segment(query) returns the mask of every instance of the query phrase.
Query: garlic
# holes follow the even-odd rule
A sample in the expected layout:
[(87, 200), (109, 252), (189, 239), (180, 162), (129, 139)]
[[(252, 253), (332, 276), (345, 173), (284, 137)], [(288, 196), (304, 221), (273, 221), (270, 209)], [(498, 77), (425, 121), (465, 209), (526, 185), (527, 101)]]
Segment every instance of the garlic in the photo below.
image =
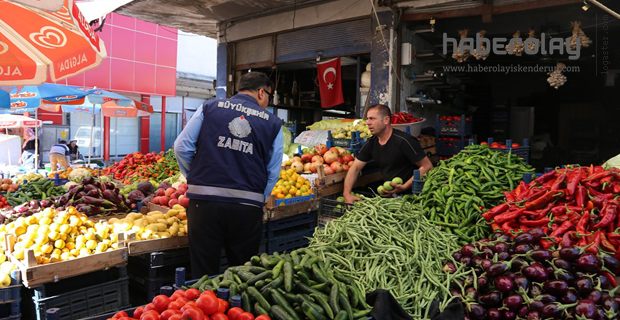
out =
[(565, 69), (566, 65), (562, 63), (557, 63), (555, 70), (547, 74), (551, 75), (546, 79), (550, 86), (555, 88), (556, 89), (557, 89), (565, 84), (567, 80), (566, 76), (561, 73)]
[(524, 50), (524, 43), (520, 35), (520, 31), (516, 31), (513, 35), (513, 39), (511, 39), (509, 43), (506, 47), (507, 52), (510, 56), (511, 55), (521, 56)]
[(580, 46), (585, 48), (589, 47), (592, 42), (589, 37), (585, 34), (581, 28), (581, 22), (577, 21), (573, 21), (572, 23), (571, 21), (572, 31), (572, 35), (570, 38), (570, 45), (571, 49), (576, 49), (577, 45), (577, 40), (581, 41), (580, 42)]
[[(472, 54), (476, 60), (485, 60), (488, 58), (490, 49), (486, 47), (486, 44), (481, 41), (472, 52)], [(486, 36), (486, 31), (484, 30), (480, 30), (476, 38), (478, 41), (478, 39), (482, 39)]]
[[(457, 62), (462, 63), (466, 61), (469, 57), (470, 53), (468, 49), (460, 48), (462, 47), (458, 46), (457, 47), (453, 53), (452, 56), (453, 59), (457, 60)], [(465, 39), (466, 38), (468, 33), (468, 29), (464, 29), (459, 31), (460, 36), (461, 40)]]
[[(537, 42), (535, 41), (528, 41), (527, 44), (527, 48), (528, 52), (535, 52), (536, 49), (537, 51)], [(534, 29), (530, 29), (528, 33), (528, 39), (534, 39), (536, 38), (536, 34)]]

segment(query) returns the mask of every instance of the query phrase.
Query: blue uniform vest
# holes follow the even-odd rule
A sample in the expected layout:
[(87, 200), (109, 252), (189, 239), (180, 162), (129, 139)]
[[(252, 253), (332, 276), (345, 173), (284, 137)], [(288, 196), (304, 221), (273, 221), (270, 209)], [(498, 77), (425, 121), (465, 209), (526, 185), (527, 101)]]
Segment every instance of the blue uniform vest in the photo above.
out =
[(243, 94), (238, 94), (227, 100), (213, 100), (204, 105), (203, 110), (204, 118), (196, 146), (196, 153), (191, 165), (188, 177), (188, 198), (195, 199), (239, 203), (260, 206), (264, 204), (264, 192), (268, 178), (267, 166), (271, 156), (273, 143), (281, 128), (281, 120), (274, 115), (260, 107), (253, 97)]

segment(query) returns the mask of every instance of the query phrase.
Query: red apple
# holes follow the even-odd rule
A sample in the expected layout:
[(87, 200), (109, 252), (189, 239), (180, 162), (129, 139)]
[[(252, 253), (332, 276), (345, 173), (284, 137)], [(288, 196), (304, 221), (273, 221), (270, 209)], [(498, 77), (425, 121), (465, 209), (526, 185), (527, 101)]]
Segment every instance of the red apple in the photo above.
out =
[(173, 206), (178, 203), (178, 200), (176, 199), (170, 199), (168, 203), (169, 208), (170, 207), (174, 207)]
[(311, 160), (314, 163), (318, 163), (323, 164), (324, 162), (324, 158), (322, 156), (316, 155), (312, 157)]
[(165, 196), (167, 197), (171, 197), (172, 194), (176, 192), (176, 189), (171, 187), (165, 190)]
[(342, 157), (343, 161), (343, 163), (348, 163), (354, 160), (354, 158), (351, 154), (347, 154)]
[(330, 175), (334, 173), (334, 170), (328, 165), (324, 165), (324, 171), (325, 175)]
[(332, 163), (331, 164), (330, 166), (333, 171), (337, 173), (343, 171), (343, 168), (341, 163), (337, 161), (336, 161)]
[(172, 193), (170, 197), (172, 199), (178, 199), (180, 195), (178, 191), (173, 193)]
[(338, 155), (339, 153), (339, 151), (337, 147), (332, 147), (327, 150), (335, 153)]
[(325, 163), (330, 164), (338, 160), (338, 156), (336, 152), (329, 150), (331, 151), (326, 152), (323, 157), (325, 161)]
[(314, 155), (309, 153), (308, 153), (301, 155), (301, 159), (302, 163), (307, 163), (312, 161)]
[(322, 144), (318, 144), (320, 145), (315, 146), (315, 151), (320, 155), (322, 155), (326, 153), (328, 149), (327, 149), (326, 145)]
[(163, 205), (167, 205), (171, 199), (170, 198), (166, 196), (162, 196), (161, 198), (160, 196), (160, 204)]
[(165, 194), (165, 189), (161, 188), (159, 190), (158, 188), (155, 194), (157, 196), (164, 196)]

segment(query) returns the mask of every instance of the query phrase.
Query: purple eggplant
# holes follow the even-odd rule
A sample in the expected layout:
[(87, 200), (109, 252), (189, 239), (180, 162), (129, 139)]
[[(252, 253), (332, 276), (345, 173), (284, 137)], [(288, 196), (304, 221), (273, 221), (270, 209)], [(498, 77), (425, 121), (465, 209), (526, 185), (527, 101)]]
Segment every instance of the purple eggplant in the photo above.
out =
[(576, 292), (573, 290), (575, 289), (569, 289), (564, 296), (561, 297), (560, 300), (562, 303), (569, 304), (577, 302), (578, 298)]
[(516, 294), (513, 294), (503, 299), (503, 305), (511, 310), (517, 311), (523, 304), (523, 299), (520, 295)]
[(493, 262), (491, 260), (487, 259), (483, 259), (481, 262), (481, 267), (486, 271), (492, 266)]
[(530, 244), (526, 243), (521, 243), (523, 244), (520, 244), (515, 247), (514, 248), (514, 252), (517, 254), (525, 254), (530, 252), (533, 250)]
[(527, 315), (529, 311), (529, 310), (528, 306), (522, 306), (519, 310), (517, 315), (522, 318), (525, 318)]
[(592, 319), (597, 315), (597, 311), (596, 304), (590, 300), (586, 299), (578, 302), (575, 308), (575, 314), (586, 318)]
[(594, 288), (594, 284), (591, 278), (587, 277), (581, 277), (576, 280), (575, 284), (576, 290), (577, 288), (578, 293), (584, 296), (588, 295)]
[(516, 289), (521, 288), (526, 291), (529, 289), (529, 282), (528, 278), (522, 275), (516, 275), (513, 281), (515, 284)]
[(542, 301), (534, 300), (529, 304), (529, 309), (532, 310), (538, 311), (542, 311), (543, 308), (545, 304)]
[(527, 233), (531, 235), (532, 237), (532, 241), (535, 242), (546, 236), (545, 232), (540, 228), (536, 228), (529, 230)]
[(503, 275), (498, 277), (493, 281), (493, 283), (497, 289), (498, 290), (502, 292), (510, 292), (514, 288), (514, 284), (512, 281), (509, 276)]
[(487, 287), (489, 283), (489, 281), (487, 277), (485, 276), (481, 276), (477, 278), (477, 285), (479, 289), (479, 290)]
[(457, 251), (456, 253), (455, 251), (452, 255), (452, 257), (455, 259), (453, 260), (459, 261), (462, 256), (461, 252)]
[(559, 268), (569, 270), (573, 267), (572, 266), (570, 262), (566, 260), (562, 259), (557, 259), (553, 260), (553, 265)]
[(502, 313), (499, 309), (495, 308), (490, 308), (488, 309), (487, 310), (487, 319), (492, 320), (501, 320), (502, 318)]
[(487, 247), (486, 247), (484, 248), (483, 248), (481, 253), (480, 256), (485, 258), (486, 259), (491, 259), (494, 255), (495, 254), (491, 248)]
[(531, 280), (538, 282), (542, 282), (548, 279), (548, 274), (546, 269), (544, 266), (537, 262), (536, 262), (523, 269), (523, 274)]
[(511, 264), (512, 263), (506, 262), (499, 262), (491, 265), (487, 270), (487, 275), (492, 277), (497, 276), (506, 272), (510, 270)]
[(508, 244), (502, 242), (495, 244), (493, 247), (493, 251), (497, 253), (506, 252), (507, 252), (509, 247)]
[(536, 297), (536, 300), (540, 301), (544, 304), (546, 304), (553, 303), (557, 301), (556, 297), (550, 294), (543, 294)]
[(540, 320), (541, 318), (539, 312), (540, 311), (532, 310), (530, 311), (529, 311), (526, 317), (527, 320)]
[(498, 255), (498, 260), (503, 261), (505, 261), (509, 259), (510, 257), (510, 253), (506, 252), (500, 252)]
[(563, 269), (558, 269), (554, 271), (554, 274), (557, 279), (558, 280), (562, 280), (567, 282), (570, 283), (574, 281), (575, 277), (573, 273), (565, 270)]
[(591, 300), (595, 303), (599, 303), (599, 300), (600, 302), (602, 298), (602, 294), (601, 291), (597, 290), (594, 290), (590, 292), (587, 298), (587, 299)]
[(599, 287), (602, 289), (611, 289), (611, 285), (607, 277), (603, 275), (600, 275), (596, 278), (598, 279)]
[(568, 283), (562, 280), (549, 280), (544, 283), (543, 288), (545, 291), (556, 296), (560, 296), (564, 295), (567, 291), (569, 287)]
[(523, 233), (521, 234), (520, 234), (514, 238), (514, 242), (519, 244), (523, 243), (524, 244), (529, 244), (533, 242), (534, 240), (534, 238), (532, 234), (527, 233)]
[(608, 269), (613, 273), (617, 275), (620, 275), (620, 261), (612, 255), (604, 254), (603, 257), (603, 263), (604, 267)]
[(551, 259), (552, 257), (551, 253), (547, 250), (535, 250), (528, 253), (529, 256), (536, 261), (540, 261), (541, 262), (546, 261)]
[(486, 318), (486, 312), (485, 308), (478, 304), (474, 303), (468, 305), (469, 311), (469, 315), (472, 320), (481, 320)]
[(517, 314), (513, 311), (511, 310), (503, 310), (502, 313), (502, 319), (507, 320), (512, 320), (516, 319)]
[(553, 303), (552, 304), (548, 304), (544, 306), (541, 313), (542, 313), (543, 318), (561, 319), (561, 314), (562, 313), (560, 309), (559, 304)]
[(501, 302), (501, 293), (497, 291), (493, 291), (486, 294), (482, 295), (479, 296), (479, 301), (486, 306), (492, 307), (495, 306), (500, 306)]
[(617, 313), (620, 309), (620, 304), (612, 298), (609, 297), (605, 299), (602, 304), (605, 310), (609, 310)]
[(472, 258), (468, 256), (462, 256), (459, 262), (466, 266), (471, 266)]
[(518, 257), (516, 258), (514, 258), (511, 263), (512, 269), (510, 270), (516, 271), (520, 271), (525, 267), (529, 266), (529, 264), (525, 259)]
[(596, 272), (600, 271), (601, 265), (601, 261), (596, 255), (588, 253), (580, 256), (577, 260), (575, 264), (576, 268), (588, 272)]
[(455, 272), (456, 272), (457, 269), (453, 262), (449, 262), (444, 265), (443, 270), (445, 273), (449, 273), (451, 274)]
[(560, 257), (568, 261), (573, 261), (580, 257), (581, 251), (579, 248), (575, 247), (566, 247), (561, 249), (560, 250)]

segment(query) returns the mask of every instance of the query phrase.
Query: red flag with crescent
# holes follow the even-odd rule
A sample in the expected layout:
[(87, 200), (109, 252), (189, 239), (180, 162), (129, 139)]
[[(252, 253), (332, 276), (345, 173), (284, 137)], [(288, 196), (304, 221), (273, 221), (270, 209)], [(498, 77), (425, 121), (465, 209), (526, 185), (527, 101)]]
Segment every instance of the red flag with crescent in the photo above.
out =
[(328, 60), (317, 63), (318, 79), (320, 91), (321, 107), (324, 108), (330, 108), (344, 103), (341, 79), (341, 66), (340, 57)]

